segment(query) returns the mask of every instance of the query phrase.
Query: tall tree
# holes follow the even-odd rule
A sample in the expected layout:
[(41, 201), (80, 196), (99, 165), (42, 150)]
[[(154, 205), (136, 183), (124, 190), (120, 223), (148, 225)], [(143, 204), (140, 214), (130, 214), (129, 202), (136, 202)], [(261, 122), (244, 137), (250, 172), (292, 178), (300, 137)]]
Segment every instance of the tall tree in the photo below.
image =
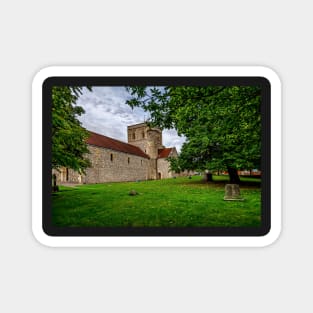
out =
[(88, 152), (86, 141), (89, 135), (88, 131), (82, 127), (80, 121), (76, 118), (85, 112), (82, 107), (76, 105), (76, 102), (82, 92), (82, 87), (57, 86), (52, 88), (52, 168), (57, 169), (61, 167), (67, 167), (72, 169), (81, 173), (90, 165), (90, 161), (85, 157)]
[(149, 112), (151, 117), (151, 124), (164, 128), (175, 128), (179, 135), (185, 135), (187, 139), (183, 146), (178, 160), (171, 163), (173, 169), (181, 170), (188, 169), (208, 170), (227, 169), (230, 177), (230, 181), (234, 183), (240, 181), (236, 169), (259, 167), (261, 156), (261, 116), (260, 112), (261, 92), (260, 88), (256, 86), (220, 86), (198, 87), (191, 86), (177, 87), (166, 86), (168, 87), (131, 87), (127, 88), (132, 97), (126, 102), (132, 107), (138, 106)]

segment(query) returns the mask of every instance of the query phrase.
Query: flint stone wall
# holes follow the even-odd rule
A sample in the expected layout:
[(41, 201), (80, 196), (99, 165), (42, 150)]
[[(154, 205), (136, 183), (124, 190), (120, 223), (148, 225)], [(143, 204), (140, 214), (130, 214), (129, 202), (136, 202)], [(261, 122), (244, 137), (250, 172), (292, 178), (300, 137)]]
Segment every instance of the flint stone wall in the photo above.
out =
[(161, 179), (168, 178), (170, 178), (177, 175), (169, 170), (170, 167), (168, 166), (170, 165), (168, 161), (164, 158), (157, 160), (158, 172), (159, 173), (161, 174)]
[[(91, 163), (91, 167), (86, 169), (86, 175), (81, 175), (70, 169), (62, 168), (58, 171), (54, 170), (51, 173), (56, 174), (57, 180), (57, 184), (64, 183), (88, 183), (121, 182), (126, 181), (147, 180), (149, 171), (150, 161), (149, 159), (134, 155), (113, 150), (90, 145), (87, 146), (90, 152), (87, 156)], [(112, 154), (112, 160), (110, 159)]]
[(55, 169), (52, 170), (52, 175), (56, 174), (56, 181), (57, 185), (64, 183), (71, 183), (78, 184), (82, 183), (82, 175), (71, 169), (68, 169), (64, 167), (62, 167), (57, 170)]
[[(103, 148), (89, 145), (90, 154), (88, 157), (91, 162), (91, 167), (86, 170), (86, 175), (82, 177), (82, 182), (85, 183), (119, 182), (124, 181), (147, 180), (147, 170), (149, 163), (149, 159), (138, 156), (131, 154), (120, 152), (113, 150)], [(111, 154), (113, 159), (111, 161)]]

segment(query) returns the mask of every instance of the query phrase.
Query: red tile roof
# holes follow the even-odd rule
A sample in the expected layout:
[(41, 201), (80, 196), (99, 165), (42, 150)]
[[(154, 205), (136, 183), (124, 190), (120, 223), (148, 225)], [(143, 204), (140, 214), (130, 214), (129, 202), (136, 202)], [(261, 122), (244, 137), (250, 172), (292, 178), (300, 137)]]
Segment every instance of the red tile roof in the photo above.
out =
[(158, 152), (158, 158), (167, 158), (171, 152), (173, 148), (162, 148), (164, 149), (159, 149)]
[(87, 140), (87, 144), (118, 151), (135, 155), (145, 158), (149, 158), (149, 156), (143, 152), (140, 148), (117, 140), (106, 136), (102, 135), (89, 131), (90, 135), (90, 136)]

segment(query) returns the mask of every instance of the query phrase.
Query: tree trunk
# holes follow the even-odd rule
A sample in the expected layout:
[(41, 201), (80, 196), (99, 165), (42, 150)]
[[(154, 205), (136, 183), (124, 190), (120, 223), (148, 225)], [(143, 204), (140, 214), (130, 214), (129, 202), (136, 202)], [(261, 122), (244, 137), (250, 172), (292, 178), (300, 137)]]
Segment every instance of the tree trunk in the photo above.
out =
[(205, 173), (205, 181), (208, 182), (213, 182), (213, 180), (212, 173)]
[(227, 167), (229, 175), (230, 181), (230, 183), (235, 184), (239, 184), (240, 182), (240, 178), (238, 174), (237, 169), (231, 167)]
[(52, 178), (53, 182), (52, 189), (53, 192), (57, 192), (59, 191), (59, 187), (57, 185), (57, 179), (55, 174), (53, 174)]

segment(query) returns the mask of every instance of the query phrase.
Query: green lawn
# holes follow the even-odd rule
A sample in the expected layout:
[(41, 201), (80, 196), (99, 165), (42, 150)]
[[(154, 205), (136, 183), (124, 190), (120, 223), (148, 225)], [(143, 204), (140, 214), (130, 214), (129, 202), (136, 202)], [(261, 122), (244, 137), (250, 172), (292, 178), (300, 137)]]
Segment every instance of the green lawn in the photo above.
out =
[[(203, 183), (201, 176), (193, 176), (191, 180), (186, 177), (174, 179), (134, 182), (85, 185), (74, 187), (60, 187), (60, 192), (52, 194), (53, 224), (57, 226), (76, 227), (121, 227), (125, 226), (140, 227), (224, 227), (250, 226), (255, 227), (260, 226), (261, 198), (260, 187), (251, 185), (241, 186), (241, 193), (245, 200), (241, 202), (223, 200), (224, 194), (225, 176), (214, 177), (215, 183)], [(129, 190), (136, 190), (139, 194), (135, 196), (129, 196)], [(248, 182), (255, 182), (260, 180), (248, 178)]]

